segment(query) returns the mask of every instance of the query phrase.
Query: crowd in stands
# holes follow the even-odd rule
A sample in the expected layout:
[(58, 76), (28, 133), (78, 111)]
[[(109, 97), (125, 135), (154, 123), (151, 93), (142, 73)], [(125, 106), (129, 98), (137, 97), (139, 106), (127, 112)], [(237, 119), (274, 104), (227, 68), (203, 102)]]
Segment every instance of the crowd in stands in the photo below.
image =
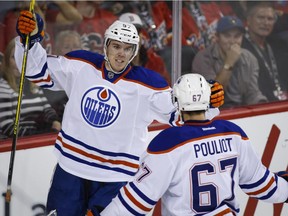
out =
[[(222, 83), (225, 88), (225, 101), (224, 108), (277, 101), (287, 99), (288, 83), (288, 36), (288, 1), (244, 1), (183, 1), (182, 8), (182, 67), (181, 74), (190, 73), (200, 73), (207, 79), (214, 79)], [(172, 30), (173, 26), (172, 7), (172, 1), (53, 1), (36, 1), (35, 12), (45, 18), (45, 37), (42, 43), (48, 54), (63, 55), (73, 50), (82, 49), (102, 53), (105, 30), (117, 19), (133, 23), (136, 27), (142, 40), (138, 55), (131, 64), (145, 67), (160, 73), (171, 86), (172, 64)], [(7, 63), (13, 56), (9, 46), (17, 34), (15, 28), (17, 19), (20, 11), (29, 7), (29, 1), (1, 1), (0, 34), (0, 134), (4, 137), (11, 137), (13, 120), (17, 101), (19, 77), (11, 78), (13, 71)], [(60, 124), (67, 97), (64, 92), (55, 93), (33, 87), (29, 87), (30, 83), (26, 81), (23, 104), (24, 107), (20, 137), (45, 131), (58, 130), (62, 128)], [(44, 115), (47, 123), (46, 128), (37, 128), (39, 115)], [(52, 126), (54, 121), (58, 122), (56, 128)], [(37, 106), (37, 111), (32, 108)], [(25, 129), (25, 124), (30, 129)]]
[[(25, 80), (24, 83), (21, 111), (18, 128), (18, 136), (22, 136), (38, 134), (46, 132), (60, 131), (61, 125), (56, 111), (52, 108), (44, 94), (43, 90), (27, 80)], [(20, 74), (16, 65), (14, 57), (15, 41), (12, 39), (8, 44), (4, 53), (2, 72), (0, 80), (0, 128), (1, 128), (3, 137), (12, 137), (14, 132), (14, 120), (16, 113), (16, 108), (18, 100)]]

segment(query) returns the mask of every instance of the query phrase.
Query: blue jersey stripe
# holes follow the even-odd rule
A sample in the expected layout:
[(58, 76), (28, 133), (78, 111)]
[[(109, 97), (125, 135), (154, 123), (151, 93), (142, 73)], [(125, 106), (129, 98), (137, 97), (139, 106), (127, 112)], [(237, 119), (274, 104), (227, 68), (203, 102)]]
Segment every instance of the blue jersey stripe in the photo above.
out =
[(239, 186), (243, 189), (250, 189), (255, 188), (263, 183), (268, 178), (269, 174), (269, 170), (267, 169), (264, 175), (260, 180), (255, 183), (251, 184), (245, 184)]
[(275, 192), (277, 188), (277, 186), (276, 186), (266, 195), (261, 197), (257, 197), (257, 199), (264, 200), (269, 199)]
[(176, 111), (175, 111), (171, 113), (169, 121), (169, 124), (175, 126), (173, 123), (174, 119), (176, 122), (177, 120), (178, 119), (175, 120), (175, 117)]
[(76, 139), (68, 135), (62, 130), (60, 132), (65, 139), (67, 139), (72, 142), (86, 148), (87, 149), (94, 151), (107, 156), (117, 157), (118, 156), (125, 157), (131, 159), (138, 161), (137, 162), (138, 164), (139, 158), (139, 157), (125, 153), (117, 153), (111, 152), (100, 150), (94, 147), (88, 145), (79, 140)]
[(275, 175), (275, 179), (276, 185), (267, 195), (260, 197), (257, 199), (263, 200), (268, 199), (274, 194), (277, 189), (278, 181), (278, 177), (279, 176)]
[(225, 204), (231, 209), (235, 212), (239, 213), (240, 211), (240, 210), (238, 207), (237, 209), (232, 205), (228, 202), (225, 202), (228, 200), (223, 200), (219, 206), (220, 208), (222, 205), (226, 205)]
[(40, 85), (40, 87), (45, 88), (50, 88), (54, 86), (54, 83), (53, 80), (51, 85), (46, 84), (42, 85)]
[(61, 154), (70, 159), (81, 163), (84, 164), (91, 166), (96, 167), (107, 170), (111, 170), (117, 172), (123, 173), (129, 175), (129, 176), (133, 176), (137, 173), (135, 172), (133, 172), (119, 168), (114, 168), (91, 162), (89, 162), (85, 160), (79, 158), (66, 152), (56, 143), (55, 146), (61, 153)]
[(141, 214), (136, 211), (130, 206), (129, 205), (124, 199), (121, 194), (120, 192), (118, 196), (119, 198), (119, 199), (123, 205), (131, 214), (139, 216), (145, 216), (145, 214)]
[(149, 204), (151, 205), (155, 205), (157, 202), (158, 201), (154, 201), (149, 198), (143, 193), (139, 190), (133, 182), (130, 182), (129, 184), (130, 186), (138, 195), (139, 196), (145, 201)]
[(41, 72), (33, 76), (25, 76), (29, 79), (35, 79), (44, 77), (45, 74), (48, 67), (47, 65), (47, 61), (42, 68)]

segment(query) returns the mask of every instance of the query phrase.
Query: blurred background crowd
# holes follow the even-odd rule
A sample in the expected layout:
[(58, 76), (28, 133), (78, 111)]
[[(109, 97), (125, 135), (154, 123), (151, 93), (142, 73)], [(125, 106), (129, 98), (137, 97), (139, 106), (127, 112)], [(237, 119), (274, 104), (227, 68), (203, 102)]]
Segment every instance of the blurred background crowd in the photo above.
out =
[[(288, 99), (288, 79), (288, 1), (212, 1), (191, 1), (182, 1), (182, 29), (181, 37), (182, 47), (181, 74), (190, 73), (200, 73), (207, 79), (213, 79), (218, 81), (225, 87), (225, 103), (222, 109), (262, 103), (269, 103)], [(45, 38), (42, 42), (48, 54), (63, 55), (78, 48), (103, 53), (103, 42), (105, 30), (117, 19), (133, 23), (136, 27), (141, 37), (141, 45), (137, 56), (131, 64), (140, 65), (158, 72), (172, 85), (172, 54), (173, 6), (172, 1), (140, 1), (136, 0), (130, 1), (64, 1), (36, 1), (35, 11), (45, 19)], [(15, 65), (14, 54), (14, 38), (17, 34), (15, 28), (17, 19), (21, 10), (29, 8), (29, 1), (0, 1), (0, 139), (12, 137), (13, 131), (13, 125), (17, 102), (19, 83), (19, 74)], [(25, 80), (25, 84), (19, 130), (19, 136), (23, 136), (60, 130), (63, 111), (68, 97), (62, 92), (51, 92), (37, 87)]]

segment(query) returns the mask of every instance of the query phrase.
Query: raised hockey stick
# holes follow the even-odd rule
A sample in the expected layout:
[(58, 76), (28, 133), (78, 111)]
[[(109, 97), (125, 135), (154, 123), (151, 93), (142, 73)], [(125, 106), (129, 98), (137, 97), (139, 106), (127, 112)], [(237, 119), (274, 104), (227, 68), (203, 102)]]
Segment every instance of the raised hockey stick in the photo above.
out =
[[(5, 197), (6, 204), (9, 204), (11, 200), (11, 187), (14, 164), (14, 163), (16, 148), (18, 136), (19, 121), (21, 112), (22, 97), (23, 93), (23, 89), (25, 77), (27, 61), (27, 58), (29, 49), (30, 35), (27, 35), (24, 48), (24, 53), (22, 62), (21, 75), (20, 77), (19, 92), (17, 104), (15, 117), (13, 131), (12, 149), (11, 150), (9, 168), (8, 172), (7, 189)], [(33, 13), (34, 11), (35, 0), (31, 0), (30, 3), (29, 11)]]

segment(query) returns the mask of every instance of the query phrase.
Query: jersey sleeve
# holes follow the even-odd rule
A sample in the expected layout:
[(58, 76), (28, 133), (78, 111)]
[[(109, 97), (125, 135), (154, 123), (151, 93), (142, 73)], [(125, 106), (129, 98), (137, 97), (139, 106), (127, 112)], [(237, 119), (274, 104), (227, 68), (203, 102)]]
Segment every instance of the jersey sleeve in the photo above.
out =
[(262, 164), (261, 160), (257, 154), (249, 141), (250, 140), (244, 140), (241, 144), (240, 149), (239, 168), (239, 172), (240, 176), (239, 181), (240, 188), (248, 195), (255, 198), (271, 203), (282, 203), (286, 201), (288, 196), (288, 183), (283, 179), (279, 177), (268, 169)]
[(126, 215), (124, 216), (133, 215), (145, 215), (150, 212), (157, 202), (162, 196), (168, 188), (174, 173), (175, 167), (167, 154), (163, 154), (157, 155), (148, 154), (144, 156), (140, 168), (133, 181), (129, 183), (121, 189), (117, 197), (113, 199), (111, 203), (107, 207), (101, 214), (101, 216), (106, 216), (110, 215), (119, 216)]
[(172, 125), (174, 126), (178, 124), (177, 123), (179, 115), (177, 111), (176, 112), (176, 107), (173, 105), (171, 97), (171, 89), (163, 91), (155, 92), (150, 98), (151, 113), (152, 117), (151, 118), (156, 120), (162, 123)]
[[(40, 43), (35, 43), (28, 53), (25, 77), (38, 86), (52, 90), (65, 90), (69, 97), (68, 83), (73, 81), (70, 75), (72, 75), (74, 71), (80, 71), (79, 66), (75, 66), (75, 64), (70, 60), (62, 56), (47, 55), (46, 50), (42, 47)], [(24, 49), (22, 44), (20, 41), (20, 37), (16, 37), (15, 42), (15, 60), (19, 71), (21, 71), (23, 58)]]

